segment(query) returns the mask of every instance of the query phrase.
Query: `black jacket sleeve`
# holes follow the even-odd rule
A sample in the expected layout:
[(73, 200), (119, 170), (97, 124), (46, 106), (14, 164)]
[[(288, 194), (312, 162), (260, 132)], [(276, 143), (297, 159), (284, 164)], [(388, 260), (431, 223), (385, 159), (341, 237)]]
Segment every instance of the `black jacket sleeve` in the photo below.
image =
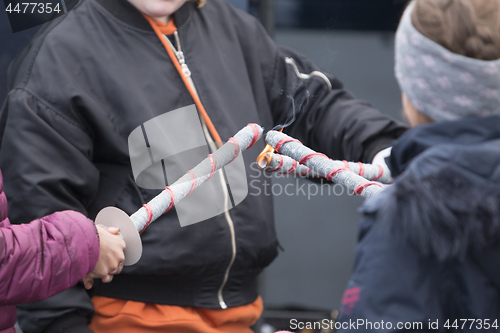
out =
[(368, 103), (357, 99), (351, 93), (346, 90), (340, 80), (333, 75), (322, 71), (317, 65), (305, 57), (286, 47), (278, 46), (262, 31), (262, 40), (260, 53), (263, 60), (262, 67), (266, 77), (266, 86), (275, 124), (280, 125), (289, 125), (284, 131), (315, 150), (326, 154), (332, 158), (366, 162), (370, 163), (375, 155), (381, 150), (390, 146), (393, 140), (399, 137), (407, 128), (401, 123), (387, 115), (382, 114)]
[[(9, 94), (1, 112), (0, 121), (0, 163), (4, 176), (4, 184), (9, 206), (9, 216), (12, 223), (24, 223), (56, 211), (71, 209), (87, 215), (85, 207), (93, 198), (97, 190), (99, 173), (92, 163), (93, 140), (83, 125), (25, 89), (14, 89)], [(73, 313), (90, 318), (93, 310), (91, 301), (84, 288), (77, 286), (44, 301), (28, 305), (22, 309), (19, 318), (20, 324), (25, 333), (41, 332), (57, 317)], [(27, 314), (26, 309), (32, 310)]]

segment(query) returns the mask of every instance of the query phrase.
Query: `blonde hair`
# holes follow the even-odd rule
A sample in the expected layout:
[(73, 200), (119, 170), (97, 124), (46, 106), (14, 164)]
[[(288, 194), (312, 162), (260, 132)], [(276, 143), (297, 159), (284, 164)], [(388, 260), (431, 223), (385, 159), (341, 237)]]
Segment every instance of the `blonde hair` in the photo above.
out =
[(417, 0), (412, 14), (412, 22), (415, 28), (425, 36), (453, 52), (468, 57), (483, 60), (495, 60), (500, 58), (500, 0)]

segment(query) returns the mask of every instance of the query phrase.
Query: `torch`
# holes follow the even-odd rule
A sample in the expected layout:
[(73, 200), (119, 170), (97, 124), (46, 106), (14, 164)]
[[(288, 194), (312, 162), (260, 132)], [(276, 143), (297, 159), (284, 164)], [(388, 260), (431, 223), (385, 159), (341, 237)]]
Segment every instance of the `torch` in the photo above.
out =
[(266, 135), (266, 141), (269, 146), (284, 155), (275, 154), (271, 151), (263, 151), (260, 166), (271, 172), (280, 172), (286, 174), (293, 173), (297, 175), (317, 177), (323, 177), (334, 182), (345, 186), (356, 194), (365, 197), (369, 197), (377, 194), (384, 189), (382, 183), (392, 183), (392, 178), (390, 172), (387, 168), (377, 165), (332, 160), (325, 155), (314, 151), (304, 145), (299, 141), (281, 132), (275, 131), (269, 131)]
[(170, 186), (168, 186), (159, 194), (130, 216), (121, 209), (114, 207), (107, 207), (102, 209), (96, 216), (95, 223), (112, 227), (116, 227), (120, 229), (120, 235), (125, 241), (127, 245), (125, 252), (125, 260), (124, 265), (129, 266), (134, 264), (141, 258), (142, 252), (142, 243), (139, 234), (143, 232), (148, 226), (162, 215), (167, 212), (178, 202), (193, 192), (194, 190), (212, 177), (214, 173), (233, 161), (241, 152), (253, 146), (263, 134), (263, 128), (256, 124), (251, 123), (241, 130), (225, 144), (212, 154), (211, 154), (183, 176)]

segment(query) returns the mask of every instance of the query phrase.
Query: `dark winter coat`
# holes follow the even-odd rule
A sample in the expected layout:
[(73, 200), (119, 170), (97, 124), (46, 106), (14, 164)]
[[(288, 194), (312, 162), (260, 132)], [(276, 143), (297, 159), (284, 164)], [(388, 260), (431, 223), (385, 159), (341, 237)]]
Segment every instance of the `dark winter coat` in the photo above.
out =
[[(54, 210), (72, 208), (92, 218), (105, 206), (116, 206), (131, 214), (159, 192), (138, 188), (133, 178), (127, 140), (131, 132), (146, 121), (170, 111), (193, 104), (193, 100), (163, 46), (144, 17), (125, 0), (84, 0), (60, 19), (44, 28), (11, 67), (10, 91), (0, 117), (0, 163), (7, 178), (11, 217), (16, 224)], [(402, 125), (383, 115), (345, 90), (337, 78), (329, 74), (301, 75), (320, 70), (316, 65), (289, 49), (277, 47), (254, 18), (221, 0), (210, 0), (199, 10), (193, 2), (187, 2), (174, 15), (183, 51), (201, 100), (224, 142), (251, 121), (268, 129), (292, 119), (291, 95), (301, 113), (287, 131), (313, 148), (336, 158), (369, 161), (377, 152), (391, 144), (405, 129)], [(264, 195), (249, 195), (244, 201), (229, 212), (235, 226), (234, 249), (231, 229), (223, 214), (204, 222), (181, 228), (174, 209), (151, 225), (142, 235), (144, 250), (142, 258), (135, 266), (128, 267), (109, 284), (97, 286), (97, 294), (109, 297), (174, 305), (219, 308), (223, 302), (230, 307), (251, 303), (257, 298), (256, 277), (277, 255), (277, 243), (273, 219), (272, 200)], [(71, 290), (45, 302), (27, 306), (39, 314), (22, 312), (20, 319), (23, 328), (29, 332), (40, 331), (54, 319), (76, 310), (88, 316), (92, 310), (90, 298), (81, 291)], [(265, 145), (262, 140), (244, 154), (247, 171)]]
[(358, 319), (373, 323), (385, 321), (385, 328), (358, 327), (358, 331), (375, 332), (417, 331), (413, 323), (422, 323), (422, 331), (445, 332), (448, 325), (453, 332), (455, 324), (469, 332), (497, 331), (500, 326), (500, 116), (472, 117), (452, 122), (443, 122), (420, 126), (407, 132), (395, 144), (389, 161), (389, 167), (397, 179), (394, 185), (377, 196), (366, 201), (361, 210), (363, 214), (353, 274), (344, 296), (339, 320), (344, 323), (344, 331), (355, 331), (352, 323)]

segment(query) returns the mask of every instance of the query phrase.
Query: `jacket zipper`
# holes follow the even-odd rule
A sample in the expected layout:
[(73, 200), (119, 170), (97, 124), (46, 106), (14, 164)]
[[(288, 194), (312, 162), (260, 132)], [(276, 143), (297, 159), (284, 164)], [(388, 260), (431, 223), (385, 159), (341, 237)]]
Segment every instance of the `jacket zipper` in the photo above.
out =
[[(223, 290), (228, 280), (229, 274), (236, 257), (236, 244), (234, 223), (229, 213), (229, 195), (222, 169), (220, 169), (219, 172), (225, 203), (225, 215), (227, 223), (228, 224), (231, 236), (232, 256), (224, 275), (223, 281), (218, 291), (218, 298), (219, 304), (222, 309), (227, 309), (227, 305), (224, 300), (223, 295)], [(178, 60), (182, 70), (183, 75), (185, 76), (196, 95), (198, 95), (196, 88), (192, 79), (192, 74), (186, 62), (184, 54), (182, 50), (178, 31), (174, 31), (174, 35), (177, 46), (177, 48), (175, 47), (166, 35), (163, 35)], [(200, 117), (204, 134), (212, 153), (217, 149), (216, 145), (209, 133), (206, 123), (202, 117)]]

